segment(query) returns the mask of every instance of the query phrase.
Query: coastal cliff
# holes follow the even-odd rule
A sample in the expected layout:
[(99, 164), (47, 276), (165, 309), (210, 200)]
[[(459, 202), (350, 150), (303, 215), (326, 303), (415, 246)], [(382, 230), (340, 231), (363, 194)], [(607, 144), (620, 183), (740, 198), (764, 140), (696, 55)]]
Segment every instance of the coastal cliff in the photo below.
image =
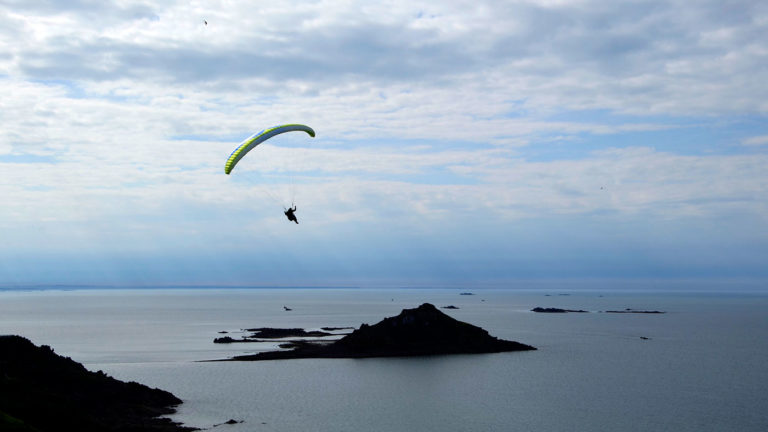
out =
[(445, 354), (490, 353), (513, 351), (535, 350), (536, 348), (521, 343), (499, 339), (489, 335), (487, 331), (481, 328), (455, 319), (438, 310), (434, 305), (426, 303), (414, 309), (404, 309), (399, 315), (387, 318), (374, 325), (362, 324), (359, 329), (332, 343), (318, 343), (310, 341), (295, 342), (292, 350), (265, 352), (252, 355), (236, 356), (230, 360), (267, 360), (305, 358), (351, 358), (436, 355)]
[(58, 355), (48, 346), (37, 346), (21, 336), (0, 336), (0, 430), (19, 432), (75, 431), (86, 432), (106, 431), (137, 432), (177, 432), (194, 430), (179, 425), (166, 418), (158, 417), (175, 411), (173, 407), (183, 402), (169, 392), (151, 388), (135, 382), (123, 382), (108, 376), (102, 372), (89, 372), (82, 364)]

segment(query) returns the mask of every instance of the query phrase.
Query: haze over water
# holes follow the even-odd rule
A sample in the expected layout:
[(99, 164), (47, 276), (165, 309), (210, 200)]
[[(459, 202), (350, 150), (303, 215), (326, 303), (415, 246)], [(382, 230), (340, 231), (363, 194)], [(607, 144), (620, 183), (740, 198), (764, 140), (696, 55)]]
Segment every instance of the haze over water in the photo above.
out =
[[(148, 290), (0, 291), (0, 333), (20, 334), (85, 364), (91, 370), (102, 370), (115, 377), (169, 390), (185, 401), (173, 419), (203, 428), (232, 419), (245, 421), (227, 430), (304, 431), (486, 431), (509, 430), (563, 431), (731, 430), (762, 431), (768, 427), (768, 369), (764, 361), (768, 356), (768, 295), (758, 293), (595, 291), (472, 289), (199, 289)], [(270, 347), (239, 344), (223, 345), (211, 343), (224, 330), (236, 337), (241, 328), (352, 326), (374, 322), (425, 302), (461, 309), (443, 311), (460, 320), (485, 328), (491, 335), (534, 345), (538, 351), (494, 354), (377, 359), (317, 359), (257, 362), (199, 362)], [(538, 314), (529, 311), (535, 306), (590, 310), (589, 314)], [(626, 308), (667, 311), (663, 314), (615, 314), (599, 312)], [(463, 291), (475, 292), (472, 296), (458, 295)]]

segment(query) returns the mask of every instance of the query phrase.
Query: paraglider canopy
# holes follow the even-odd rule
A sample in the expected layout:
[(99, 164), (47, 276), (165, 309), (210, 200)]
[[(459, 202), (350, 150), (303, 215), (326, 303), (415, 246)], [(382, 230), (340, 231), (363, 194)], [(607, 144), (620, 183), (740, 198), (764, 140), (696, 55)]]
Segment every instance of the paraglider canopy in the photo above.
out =
[(229, 175), (236, 165), (245, 155), (259, 144), (276, 135), (292, 131), (303, 131), (315, 138), (315, 133), (313, 129), (308, 126), (300, 124), (287, 124), (277, 126), (264, 130), (253, 135), (242, 142), (231, 154), (225, 164), (225, 173)]

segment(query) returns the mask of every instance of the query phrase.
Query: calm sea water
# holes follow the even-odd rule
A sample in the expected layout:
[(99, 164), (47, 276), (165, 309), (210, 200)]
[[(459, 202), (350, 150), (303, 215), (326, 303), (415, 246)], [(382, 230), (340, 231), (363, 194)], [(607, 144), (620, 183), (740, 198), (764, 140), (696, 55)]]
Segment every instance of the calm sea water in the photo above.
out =
[[(353, 289), (253, 289), (144, 290), (0, 291), (0, 334), (19, 334), (83, 363), (91, 370), (102, 370), (115, 377), (169, 390), (185, 401), (172, 419), (206, 429), (231, 418), (244, 423), (215, 427), (227, 431), (623, 431), (671, 430), (678, 431), (768, 431), (768, 295), (700, 293), (475, 290), (473, 296), (459, 296), (460, 290), (422, 289), (371, 290)], [(379, 359), (312, 359), (263, 362), (199, 362), (270, 348), (251, 344), (213, 345), (219, 331), (237, 332), (248, 327), (339, 327), (373, 323), (425, 302), (438, 306), (455, 305), (461, 309), (444, 311), (453, 317), (487, 329), (492, 335), (537, 346), (536, 352)], [(536, 306), (591, 310), (590, 314), (538, 314), (528, 311)], [(666, 314), (611, 314), (598, 312), (623, 308), (665, 310)]]

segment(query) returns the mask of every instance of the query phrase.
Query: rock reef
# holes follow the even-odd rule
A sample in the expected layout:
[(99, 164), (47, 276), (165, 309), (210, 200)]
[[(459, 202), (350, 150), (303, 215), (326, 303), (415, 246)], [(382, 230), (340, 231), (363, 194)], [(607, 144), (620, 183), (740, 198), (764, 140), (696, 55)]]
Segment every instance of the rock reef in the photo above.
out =
[(0, 335), (0, 430), (19, 432), (75, 431), (84, 432), (179, 432), (196, 430), (185, 427), (159, 416), (175, 412), (174, 407), (183, 402), (168, 391), (150, 388), (135, 382), (123, 382), (108, 376), (102, 372), (89, 372), (82, 364), (58, 355), (48, 346), (36, 346), (25, 337)]
[(264, 352), (251, 355), (237, 356), (229, 360), (249, 361), (306, 358), (355, 358), (480, 353), (491, 353), (513, 351), (535, 350), (536, 348), (521, 343), (499, 339), (491, 336), (482, 328), (456, 320), (440, 311), (432, 304), (426, 303), (414, 309), (404, 309), (398, 316), (386, 318), (375, 325), (362, 324), (360, 328), (336, 341), (320, 343), (310, 341), (294, 342), (292, 350)]
[(628, 308), (624, 309), (626, 310), (609, 310), (604, 312), (607, 313), (625, 313), (646, 314), (662, 314), (666, 313), (664, 311), (652, 310), (636, 310)]
[[(540, 307), (536, 307), (530, 310), (533, 312), (542, 313), (588, 313), (589, 311), (584, 310), (580, 310), (566, 309), (550, 307), (546, 308)], [(623, 310), (608, 310), (603, 312), (608, 313), (618, 313), (623, 314), (627, 313), (638, 314), (663, 314), (667, 312), (655, 310), (636, 310), (629, 308), (627, 308)]]
[(530, 311), (540, 313), (586, 313), (589, 311), (583, 310), (564, 309), (558, 308), (554, 308), (550, 307), (550, 308), (535, 307)]
[(299, 328), (254, 328), (244, 330), (252, 333), (239, 339), (237, 339), (227, 336), (214, 339), (214, 343), (258, 342), (263, 342), (263, 339), (278, 339), (290, 337), (317, 337), (338, 336), (338, 334), (331, 333), (324, 331), (309, 331)]

